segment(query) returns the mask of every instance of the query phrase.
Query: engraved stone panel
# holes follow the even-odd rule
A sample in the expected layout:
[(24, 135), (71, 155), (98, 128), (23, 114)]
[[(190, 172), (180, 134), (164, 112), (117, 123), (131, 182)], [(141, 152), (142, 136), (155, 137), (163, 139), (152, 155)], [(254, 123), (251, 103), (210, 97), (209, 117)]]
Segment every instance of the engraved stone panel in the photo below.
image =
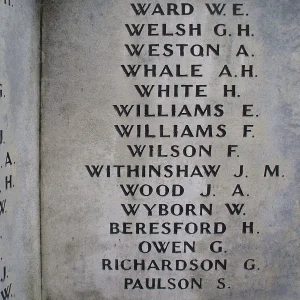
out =
[(299, 97), (298, 93), (299, 71), (299, 2), (278, 0), (228, 1), (221, 3), (197, 1), (180, 2), (154, 1), (149, 2), (80, 0), (64, 1), (45, 1), (43, 19), (42, 140), (42, 236), (44, 299), (120, 299), (133, 300), (166, 299), (209, 300), (222, 299), (299, 300), (299, 229)]

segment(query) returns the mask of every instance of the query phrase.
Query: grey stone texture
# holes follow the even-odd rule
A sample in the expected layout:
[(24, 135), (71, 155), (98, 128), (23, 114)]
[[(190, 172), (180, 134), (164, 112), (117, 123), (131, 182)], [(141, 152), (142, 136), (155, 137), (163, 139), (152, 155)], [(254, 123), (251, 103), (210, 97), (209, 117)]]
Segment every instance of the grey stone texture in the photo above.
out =
[[(0, 217), (0, 263), (1, 275), (0, 287), (1, 299), (37, 300), (41, 298), (40, 250), (39, 189), (39, 74), (39, 11), (40, 7), (38, 2), (33, 0), (25, 0), (21, 1), (0, 1), (0, 81), (2, 93), (0, 100), (0, 128), (3, 134), (3, 142), (0, 146), (0, 201), (6, 200), (5, 211)], [(5, 189), (5, 177), (9, 179), (12, 175), (12, 188)], [(8, 151), (12, 164), (5, 164)], [(7, 278), (3, 281), (4, 267), (6, 267)], [(10, 286), (10, 293), (6, 294), (4, 289)]]
[[(42, 124), (41, 128), (42, 152), (42, 217), (43, 300), (159, 300), (164, 299), (185, 300), (299, 300), (299, 286), (299, 132), (299, 21), (300, 3), (296, 1), (272, 0), (251, 0), (244, 3), (245, 10), (250, 16), (233, 17), (231, 10), (226, 10), (226, 16), (210, 16), (203, 1), (189, 1), (196, 10), (191, 16), (135, 16), (128, 0), (76, 0), (62, 1), (44, 1), (43, 16)], [(90, 177), (84, 165), (222, 165), (217, 177), (163, 178)], [(182, 232), (177, 235), (114, 235), (109, 232), (110, 222), (185, 222), (225, 222), (228, 228), (224, 235), (187, 234)], [(154, 131), (160, 123), (170, 130), (174, 124), (190, 127), (226, 124), (228, 133), (224, 138), (201, 138), (121, 138), (113, 126), (123, 124), (149, 124)], [(149, 104), (152, 108), (159, 104), (169, 105), (222, 104), (225, 112), (223, 117), (165, 117), (157, 118), (119, 117), (112, 106), (122, 104)], [(227, 270), (143, 271), (102, 270), (102, 259), (119, 259), (172, 260), (228, 260)], [(156, 43), (220, 44), (221, 52), (219, 57), (165, 56), (151, 57), (146, 53), (137, 58), (129, 56), (123, 44)], [(127, 78), (121, 68), (121, 64), (155, 64), (159, 66), (180, 64), (186, 68), (191, 64), (203, 64), (203, 78), (146, 78), (142, 76)], [(158, 216), (148, 217), (145, 210), (133, 217), (127, 217), (120, 204), (213, 204), (213, 216)], [(161, 144), (166, 148), (172, 145), (213, 145), (213, 157), (152, 157), (132, 158), (126, 146), (135, 144)], [(171, 29), (178, 23), (202, 23), (203, 33), (201, 37), (178, 36), (166, 37), (129, 37), (125, 23), (166, 23)], [(133, 84), (176, 84), (207, 84), (208, 98), (182, 97), (159, 98), (155, 96), (140, 98)], [(170, 278), (203, 278), (203, 289), (131, 289), (124, 289), (124, 278), (138, 278), (144, 283), (146, 278), (161, 278), (164, 283)], [(186, 190), (182, 197), (141, 196), (125, 197), (119, 185), (126, 184), (182, 184)], [(147, 254), (139, 253), (138, 244), (143, 241), (196, 241), (196, 252), (160, 254), (154, 251)], [(244, 203), (246, 216), (230, 216), (225, 206), (229, 203)], [(241, 64), (253, 65), (258, 78), (240, 78)], [(223, 84), (236, 84), (240, 97), (222, 97)], [(264, 165), (280, 165), (280, 177), (264, 178)], [(209, 30), (217, 24), (225, 24), (232, 36), (217, 37)], [(254, 37), (237, 37), (237, 24), (249, 24)], [(212, 241), (222, 241), (227, 253), (213, 254), (208, 247)], [(241, 117), (243, 104), (253, 104), (254, 118)], [(204, 198), (199, 196), (208, 183), (213, 185), (215, 197)], [(242, 222), (254, 222), (254, 234), (241, 234)], [(232, 71), (233, 78), (217, 77), (226, 63)], [(244, 124), (253, 125), (254, 138), (242, 136)], [(242, 266), (247, 259), (255, 259), (256, 269), (248, 272)], [(239, 145), (238, 153), (229, 158), (226, 151), (228, 145)], [(242, 58), (235, 55), (243, 43), (251, 56)], [(232, 177), (242, 164), (248, 177)], [(232, 195), (237, 184), (241, 185), (246, 196)], [(226, 289), (217, 289), (219, 278), (225, 278)], [(165, 7), (167, 1), (152, 1)], [(237, 2), (225, 1), (229, 5)]]

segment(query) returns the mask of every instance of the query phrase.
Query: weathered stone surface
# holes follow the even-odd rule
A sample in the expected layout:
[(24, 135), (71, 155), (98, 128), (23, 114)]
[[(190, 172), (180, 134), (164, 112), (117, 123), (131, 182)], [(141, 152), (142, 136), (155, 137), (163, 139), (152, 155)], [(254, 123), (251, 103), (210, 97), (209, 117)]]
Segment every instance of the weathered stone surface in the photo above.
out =
[(40, 231), (39, 212), (39, 187), (38, 183), (39, 165), (39, 117), (39, 7), (38, 2), (33, 0), (19, 1), (0, 1), (0, 136), (0, 253), (0, 299), (36, 300), (41, 298), (40, 273), (40, 244), (39, 235)]
[[(130, 300), (167, 299), (209, 300), (222, 299), (299, 300), (299, 251), (297, 247), (299, 239), (299, 113), (298, 92), (299, 70), (299, 14), (300, 4), (296, 1), (274, 1), (260, 0), (246, 1), (242, 9), (244, 16), (232, 16), (232, 1), (227, 1), (226, 16), (211, 16), (203, 1), (188, 1), (194, 8), (193, 15), (164, 15), (136, 16), (128, 0), (104, 1), (86, 0), (58, 1), (45, 1), (43, 24), (42, 137), (42, 199), (43, 283), (45, 300), (114, 299)], [(227, 269), (205, 271), (205, 266), (195, 271), (119, 270), (103, 270), (103, 259), (111, 260), (113, 269), (114, 260), (154, 260), (161, 266), (163, 260), (170, 260), (173, 268), (177, 260), (191, 261), (197, 258), (199, 266), (203, 260), (227, 260)], [(189, 54), (183, 57), (177, 54), (169, 57), (163, 55), (150, 57), (148, 48), (140, 57), (130, 56), (124, 44), (166, 44), (220, 44), (220, 56), (195, 57)], [(106, 166), (98, 178), (89, 176), (86, 165), (146, 165), (186, 165), (190, 167), (187, 177), (166, 176), (138, 177), (117, 176), (113, 166), (109, 178)], [(215, 223), (223, 222), (228, 230), (223, 234), (189, 234), (181, 230), (176, 234), (150, 234), (149, 222)], [(201, 24), (202, 36), (149, 36), (131, 37), (124, 25), (133, 23), (154, 24), (166, 24), (167, 29), (160, 25), (157, 32), (173, 32), (177, 24)], [(157, 65), (157, 76), (166, 64), (176, 73), (176, 64), (180, 64), (183, 72), (190, 70), (190, 64), (202, 65), (196, 73), (204, 77), (168, 77), (166, 73), (161, 77), (143, 77), (144, 70), (134, 78), (126, 76), (121, 66), (130, 64)], [(208, 97), (197, 97), (194, 88), (187, 98), (180, 88), (179, 96), (161, 97), (157, 93), (143, 99), (133, 85), (167, 85), (179, 84), (208, 85), (202, 93)], [(182, 196), (160, 196), (154, 193), (149, 197), (138, 194), (126, 198), (120, 186), (127, 184), (152, 185), (181, 185), (185, 188)], [(212, 116), (198, 117), (178, 116), (144, 117), (145, 104), (149, 105), (150, 112), (157, 114), (162, 104), (164, 113), (172, 113), (172, 105), (176, 105), (179, 112), (185, 104), (193, 112), (196, 105), (212, 105)], [(157, 253), (153, 242), (195, 242), (195, 252), (177, 253)], [(149, 217), (145, 204), (182, 205), (190, 214), (162, 216), (157, 210)], [(145, 234), (110, 234), (110, 223), (146, 223)], [(140, 158), (132, 157), (127, 145), (162, 145), (160, 151), (169, 157), (149, 157), (149, 151)], [(180, 150), (188, 145), (213, 147), (211, 156), (191, 156), (192, 147), (188, 148), (188, 154), (172, 158), (171, 145), (177, 145)], [(139, 125), (155, 138), (137, 137), (136, 127), (129, 138), (122, 138), (114, 125)], [(202, 281), (202, 287), (168, 289), (170, 278)], [(203, 166), (220, 165), (220, 171), (216, 177), (206, 175), (204, 168), (200, 167), (203, 177), (191, 176), (194, 165)], [(141, 117), (137, 116), (135, 106), (129, 117), (119, 117), (114, 105), (141, 105)], [(136, 216), (127, 216), (121, 204), (142, 204)], [(193, 204), (196, 208), (201, 204), (212, 205), (213, 215), (190, 212)], [(212, 137), (195, 137), (198, 125), (213, 127)], [(226, 204), (245, 204), (241, 216), (230, 215)], [(237, 86), (236, 97), (224, 97), (223, 88), (224, 84)], [(250, 24), (250, 37), (237, 36), (238, 24)], [(227, 34), (222, 37), (214, 35), (213, 28), (218, 24), (226, 24)], [(209, 248), (213, 241), (222, 241), (223, 252), (216, 254)], [(242, 234), (243, 222), (254, 223), (254, 234)], [(142, 253), (138, 246), (143, 240), (153, 244), (150, 253)], [(242, 66), (254, 65), (253, 77), (242, 77)], [(273, 169), (279, 165), (279, 177), (264, 175), (266, 165)], [(145, 287), (146, 278), (156, 278), (156, 289), (150, 290)], [(252, 105), (253, 117), (243, 116), (243, 105)], [(244, 269), (244, 262), (249, 259), (255, 260), (255, 268), (251, 271)], [(233, 77), (219, 76), (225, 64), (230, 68)], [(209, 183), (214, 190), (208, 198), (200, 196)], [(249, 56), (236, 56), (242, 44), (248, 50)], [(232, 157), (228, 157), (228, 145), (238, 145)], [(232, 176), (238, 172), (241, 164), (246, 172), (239, 178)], [(223, 105), (224, 114), (219, 117), (215, 105)], [(242, 133), (245, 128), (253, 131), (244, 138)], [(186, 125), (190, 126), (193, 136), (185, 131)], [(226, 125), (226, 136), (222, 132), (220, 125)], [(181, 138), (173, 135), (178, 128), (179, 135), (185, 133)], [(218, 281), (223, 278), (226, 285), (225, 289)], [(135, 282), (140, 279), (143, 289)], [(162, 7), (166, 7), (166, 1), (161, 1)], [(161, 48), (156, 53), (164, 53)], [(237, 186), (243, 190), (243, 196)]]

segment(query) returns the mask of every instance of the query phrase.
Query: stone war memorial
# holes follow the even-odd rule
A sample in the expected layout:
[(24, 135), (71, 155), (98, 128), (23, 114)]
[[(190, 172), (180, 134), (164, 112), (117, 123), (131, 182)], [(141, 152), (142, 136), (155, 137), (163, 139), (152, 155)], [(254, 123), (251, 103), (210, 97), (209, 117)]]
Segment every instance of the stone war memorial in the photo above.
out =
[(201, 1), (65, 0), (0, 0), (0, 300), (292, 300), (300, 300), (300, 35), (300, 0)]

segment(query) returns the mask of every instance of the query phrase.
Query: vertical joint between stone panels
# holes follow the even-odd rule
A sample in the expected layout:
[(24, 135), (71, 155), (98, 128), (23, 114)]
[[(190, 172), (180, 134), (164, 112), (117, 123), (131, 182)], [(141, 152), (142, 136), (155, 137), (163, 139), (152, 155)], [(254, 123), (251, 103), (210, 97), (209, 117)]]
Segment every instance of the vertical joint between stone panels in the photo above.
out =
[(42, 44), (43, 35), (42, 37), (43, 31), (43, 4), (44, 4), (43, 0), (39, 0), (39, 24), (40, 28), (39, 35), (39, 87), (39, 141), (39, 209), (40, 215), (39, 219), (40, 229), (39, 227), (40, 233), (40, 277), (41, 275), (40, 282), (40, 290), (41, 300), (43, 299), (43, 270), (42, 247), (42, 201), (41, 178), (42, 164), (41, 166), (42, 161), (41, 157), (42, 157), (41, 139), (42, 135), (41, 136), (42, 130), (42, 53), (43, 49)]

